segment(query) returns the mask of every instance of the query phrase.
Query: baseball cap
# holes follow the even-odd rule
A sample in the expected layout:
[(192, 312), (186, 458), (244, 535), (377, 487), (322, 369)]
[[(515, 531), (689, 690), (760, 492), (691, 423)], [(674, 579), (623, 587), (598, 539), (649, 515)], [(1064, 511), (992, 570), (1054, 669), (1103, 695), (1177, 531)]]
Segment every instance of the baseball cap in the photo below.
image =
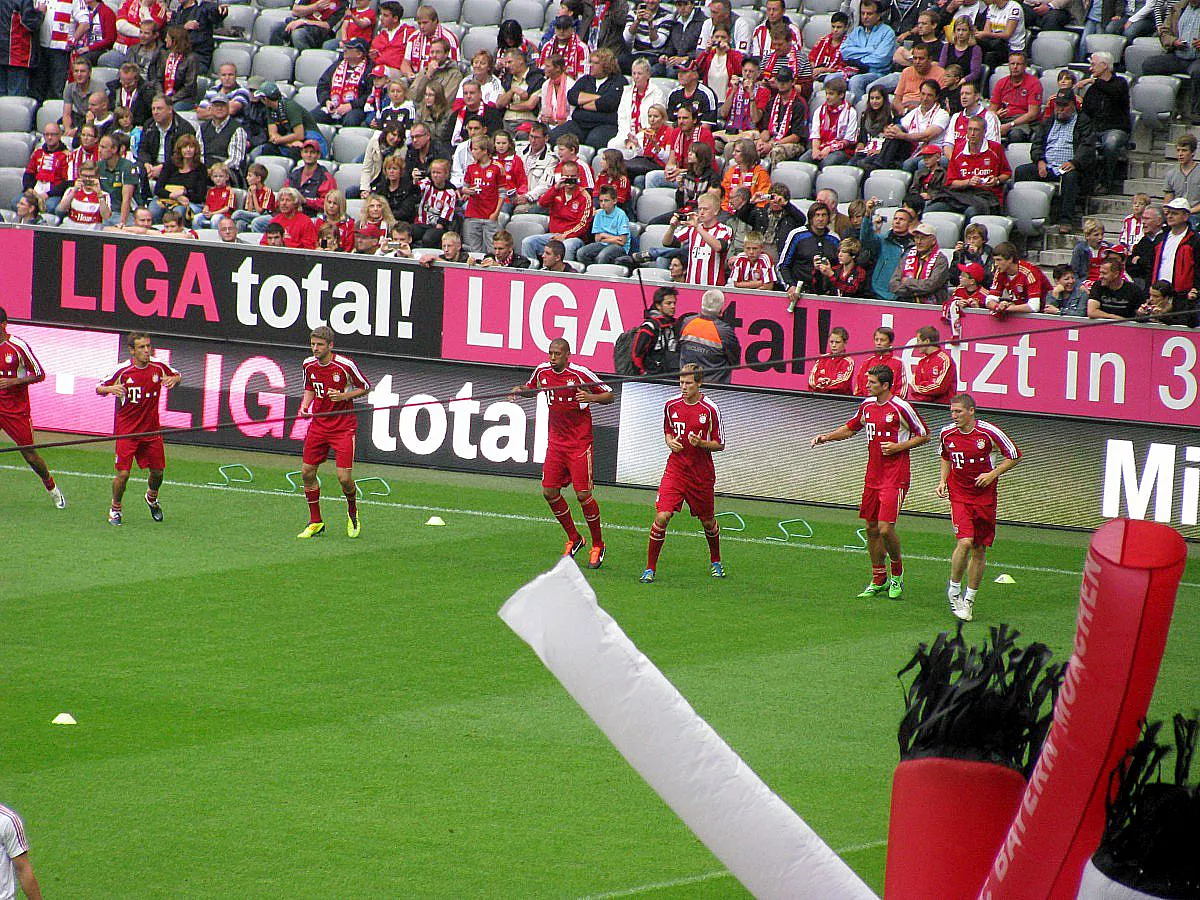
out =
[(320, 152), (321, 148), (320, 144), (314, 139), (307, 139), (301, 143), (301, 149), (313, 148)]
[(918, 151), (918, 155), (923, 155), (932, 156), (941, 155), (942, 151), (940, 147), (933, 144), (927, 144)]
[(1123, 257), (1128, 255), (1130, 251), (1126, 245), (1122, 244), (1116, 244), (1108, 249), (1107, 253), (1118, 255)]
[(933, 227), (925, 223), (920, 223), (913, 228), (912, 228), (910, 233), (936, 237), (936, 232)]
[(1186, 198), (1178, 197), (1165, 204), (1165, 208), (1168, 209), (1180, 210), (1186, 212), (1190, 212), (1191, 207), (1189, 202)]
[(574, 23), (571, 17), (564, 15), (560, 15), (553, 20), (553, 25), (555, 29), (564, 29), (569, 30), (574, 27)]
[(353, 49), (363, 53), (367, 53), (370, 47), (364, 39), (355, 37), (345, 42), (343, 49), (346, 50)]
[(357, 235), (380, 238), (385, 234), (382, 226), (375, 224), (361, 223), (356, 226), (355, 232)]
[(268, 81), (259, 86), (254, 95), (255, 97), (276, 100), (281, 99), (282, 94), (278, 85), (274, 82)]
[(969, 276), (978, 284), (982, 284), (987, 276), (984, 269), (979, 263), (969, 263), (967, 264), (959, 264), (957, 268), (961, 272)]
[(219, 92), (207, 101), (209, 105), (221, 104), (227, 106), (229, 103), (228, 97), (224, 94)]
[(387, 76), (387, 67), (383, 64), (376, 64), (371, 70), (371, 75), (375, 77)]

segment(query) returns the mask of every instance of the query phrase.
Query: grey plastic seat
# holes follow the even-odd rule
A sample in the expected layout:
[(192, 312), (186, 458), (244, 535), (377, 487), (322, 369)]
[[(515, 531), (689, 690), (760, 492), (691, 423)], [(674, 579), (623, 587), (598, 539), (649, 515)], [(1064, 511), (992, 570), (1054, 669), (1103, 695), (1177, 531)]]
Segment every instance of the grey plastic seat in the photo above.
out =
[(668, 188), (650, 188), (642, 192), (637, 202), (637, 218), (640, 222), (647, 223), (660, 216), (674, 212), (677, 208), (674, 189)]
[(37, 112), (36, 120), (37, 130), (40, 131), (50, 122), (56, 122), (61, 121), (64, 103), (61, 99), (52, 99), (43, 102)]
[(23, 177), (24, 171), (23, 166), (19, 167), (0, 167), (0, 204), (6, 207), (12, 207), (16, 199), (22, 192)]
[(224, 45), (218, 45), (214, 52), (211, 71), (215, 74), (219, 71), (220, 66), (231, 62), (236, 68), (238, 75), (243, 78), (248, 77), (251, 71), (254, 53), (242, 47), (232, 47)]
[(247, 36), (252, 36), (254, 24), (258, 17), (260, 11), (258, 7), (248, 4), (228, 4), (227, 9), (227, 14), (224, 21), (224, 26), (242, 28)]
[(521, 214), (513, 216), (504, 228), (512, 235), (515, 247), (519, 249), (523, 240), (528, 237), (541, 234), (545, 234), (548, 226), (548, 218), (544, 222), (542, 216)]
[(999, 81), (1003, 78), (1009, 76), (1010, 72), (1007, 63), (996, 68), (989, 77), (988, 88), (988, 97), (992, 96)]
[(257, 162), (265, 166), (268, 172), (267, 183), (273, 191), (277, 191), (285, 185), (288, 175), (295, 164), (291, 159), (282, 156), (264, 155), (257, 158)]
[(365, 202), (362, 198), (347, 200), (347, 213), (348, 217), (357, 220), (361, 217), (362, 212)]
[(0, 134), (0, 167), (19, 167), (23, 169), (30, 157), (31, 152), (26, 142), (22, 140), (10, 139)]
[(646, 252), (652, 249), (664, 247), (663, 240), (669, 226), (665, 225), (647, 225), (640, 236), (639, 243), (639, 248), (641, 252)]
[(1031, 46), (1031, 62), (1040, 68), (1060, 67), (1069, 65), (1074, 58), (1075, 46), (1075, 38), (1071, 32), (1059, 31), (1042, 31), (1034, 40)]
[(465, 35), (461, 43), (461, 57), (468, 61), (479, 51), (486, 51), (495, 57), (498, 41), (499, 26), (472, 26)]
[(832, 29), (829, 15), (813, 15), (805, 24), (802, 29), (803, 43), (806, 48), (812, 48), (816, 42), (830, 33)]
[(1039, 188), (1039, 182), (1019, 182), (1013, 186), (1007, 197), (1007, 209), (1018, 231), (1028, 237), (1040, 235), (1044, 230), (1051, 206), (1051, 194)]
[(1020, 142), (1009, 144), (1006, 151), (1006, 156), (1011, 169), (1015, 172), (1018, 166), (1032, 162), (1030, 142)]
[[(276, 26), (286, 21), (290, 15), (290, 8), (272, 8), (263, 2), (261, 11), (254, 24), (252, 35), (253, 41), (261, 45), (268, 45), (272, 32)], [(281, 4), (273, 4), (274, 7), (278, 7)], [(290, 2), (286, 5), (290, 7)]]
[(332, 51), (317, 49), (302, 51), (295, 61), (293, 80), (297, 85), (316, 85), (322, 74), (337, 60), (338, 55)]
[(361, 163), (356, 163), (349, 162), (341, 164), (335, 174), (335, 180), (338, 188), (344, 192), (352, 188), (357, 188), (360, 186), (361, 174), (363, 166)]
[(633, 275), (629, 276), (630, 280), (637, 281), (639, 277), (644, 282), (662, 282), (669, 281), (671, 277), (669, 270), (660, 268), (656, 266), (646, 266), (637, 269)]
[(793, 200), (809, 200), (814, 196), (813, 189), (814, 178), (810, 171), (803, 164), (793, 161), (785, 161), (775, 165), (771, 171), (771, 180), (787, 186)]
[(295, 52), (292, 48), (272, 46), (262, 46), (253, 58), (251, 70), (251, 77), (260, 77), (267, 81), (282, 82), (292, 82), (295, 64)]
[(1120, 64), (1128, 40), (1122, 35), (1100, 33), (1084, 36), (1084, 46), (1088, 55), (1098, 52), (1106, 52), (1111, 54), (1115, 64)]
[(801, 8), (810, 15), (829, 14), (837, 11), (841, 8), (842, 4), (841, 0), (804, 0), (803, 4), (797, 4), (797, 9)]
[(332, 158), (340, 163), (356, 163), (365, 153), (365, 149), (372, 136), (372, 131), (368, 128), (341, 128), (334, 137), (332, 148)]
[(912, 184), (913, 174), (903, 169), (879, 169), (875, 171), (879, 174), (884, 174), (903, 181), (907, 189)]
[(0, 132), (28, 132), (32, 130), (34, 124), (37, 105), (31, 98), (16, 96), (10, 97), (0, 97)]
[(1153, 127), (1165, 127), (1171, 124), (1182, 81), (1174, 76), (1143, 75), (1135, 82), (1130, 92), (1131, 107), (1142, 117), (1142, 121), (1149, 121)]
[(965, 223), (965, 218), (962, 214), (945, 211), (926, 211), (922, 216), (921, 221), (934, 229), (937, 234), (939, 246), (953, 248), (961, 237), (961, 233)]
[(987, 228), (987, 243), (993, 246), (999, 243), (1008, 241), (1015, 221), (1009, 216), (985, 215), (972, 217), (969, 224), (978, 224)]
[(437, 11), (440, 22), (447, 27), (457, 23), (461, 20), (462, 0), (423, 0), (424, 4), (432, 7)]
[(1163, 54), (1162, 45), (1157, 37), (1137, 38), (1125, 47), (1123, 55), (1125, 70), (1129, 74), (1135, 76), (1141, 76), (1143, 71), (1143, 64), (1146, 59)]
[(319, 104), (315, 85), (304, 85), (297, 90), (294, 97), (295, 101), (303, 108), (310, 111), (316, 110)]
[(628, 270), (622, 265), (597, 263), (586, 266), (585, 274), (610, 278), (615, 278), (624, 280), (629, 278)]
[(831, 189), (836, 192), (839, 202), (850, 202), (858, 198), (863, 174), (863, 170), (852, 166), (835, 166), (826, 167), (818, 173), (815, 186), (818, 192), (824, 189)]
[(464, 0), (461, 10), (460, 20), (473, 27), (478, 26), (498, 26), (502, 20), (503, 5), (501, 0)]
[(503, 20), (512, 19), (517, 21), (523, 29), (541, 29), (544, 23), (546, 9), (544, 5), (536, 0), (508, 0), (503, 9), (502, 14)]
[(892, 175), (876, 171), (869, 175), (863, 185), (862, 193), (864, 198), (877, 197), (882, 205), (892, 206), (901, 204), (907, 191), (907, 184), (901, 180)]

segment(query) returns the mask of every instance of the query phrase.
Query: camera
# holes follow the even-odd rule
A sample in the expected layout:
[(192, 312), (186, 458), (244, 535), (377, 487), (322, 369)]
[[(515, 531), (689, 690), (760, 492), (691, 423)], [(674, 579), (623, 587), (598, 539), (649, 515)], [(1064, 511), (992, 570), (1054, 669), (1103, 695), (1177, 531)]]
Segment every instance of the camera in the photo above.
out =
[(576, 185), (579, 183), (579, 179), (576, 177), (568, 177), (563, 178), (561, 182), (564, 185)]

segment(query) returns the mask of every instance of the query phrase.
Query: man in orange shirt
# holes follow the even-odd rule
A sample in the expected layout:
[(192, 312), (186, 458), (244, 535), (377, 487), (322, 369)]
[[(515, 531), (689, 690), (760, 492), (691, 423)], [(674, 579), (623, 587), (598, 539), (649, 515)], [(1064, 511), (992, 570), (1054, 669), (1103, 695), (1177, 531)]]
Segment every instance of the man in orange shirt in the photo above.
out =
[(922, 44), (917, 44), (912, 49), (912, 64), (901, 72), (893, 97), (893, 105), (899, 114), (903, 115), (919, 105), (921, 100), (920, 89), (923, 82), (932, 79), (937, 81), (940, 86), (945, 87), (946, 77), (944, 69), (938, 64), (931, 60), (928, 47)]

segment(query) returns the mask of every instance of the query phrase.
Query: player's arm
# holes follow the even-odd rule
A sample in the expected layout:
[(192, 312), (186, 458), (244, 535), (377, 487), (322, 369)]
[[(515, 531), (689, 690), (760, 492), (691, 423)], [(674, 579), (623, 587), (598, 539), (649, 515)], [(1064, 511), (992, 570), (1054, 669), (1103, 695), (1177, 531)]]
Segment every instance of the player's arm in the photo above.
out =
[(31, 863), (28, 853), (24, 853), (11, 860), (18, 881), (28, 900), (42, 900), (42, 894)]
[(125, 385), (118, 380), (114, 382), (104, 382), (96, 386), (95, 390), (98, 395), (114, 395), (123, 399), (126, 395), (126, 390)]
[(724, 445), (721, 441), (702, 438), (697, 433), (693, 432), (688, 434), (688, 441), (694, 447), (711, 452), (718, 452), (724, 450)]
[(936, 489), (937, 496), (941, 498), (948, 498), (948, 481), (951, 469), (949, 460), (944, 457), (940, 459), (940, 473), (939, 482)]
[(518, 398), (536, 396), (537, 390), (526, 383), (525, 385), (516, 385), (511, 388), (508, 394), (509, 400), (514, 400)]
[(976, 479), (976, 487), (986, 487), (994, 482), (1002, 475), (1014, 468), (1020, 461), (1020, 457), (1008, 458), (1006, 457), (994, 468), (991, 471), (980, 474)]
[(342, 391), (333, 391), (328, 393), (327, 398), (333, 402), (352, 401), (369, 393), (369, 389), (365, 387), (359, 387), (353, 389)]
[(928, 433), (922, 434), (914, 435), (908, 439), (899, 443), (883, 444), (881, 447), (885, 455), (907, 451), (913, 449), (929, 442), (931, 437)]
[(310, 416), (311, 407), (315, 399), (315, 392), (310, 389), (306, 389), (303, 391), (299, 414), (302, 418)]
[(674, 433), (673, 431), (665, 431), (664, 433), (665, 443), (671, 452), (678, 452), (684, 449), (684, 445)]
[(825, 443), (844, 440), (853, 436), (856, 432), (845, 425), (842, 425), (832, 431), (815, 436), (809, 446), (814, 447)]
[(575, 398), (577, 402), (586, 403), (592, 403), (602, 405), (607, 405), (615, 402), (615, 393), (610, 389), (602, 385), (595, 385), (596, 390), (588, 390), (582, 389), (576, 392)]

